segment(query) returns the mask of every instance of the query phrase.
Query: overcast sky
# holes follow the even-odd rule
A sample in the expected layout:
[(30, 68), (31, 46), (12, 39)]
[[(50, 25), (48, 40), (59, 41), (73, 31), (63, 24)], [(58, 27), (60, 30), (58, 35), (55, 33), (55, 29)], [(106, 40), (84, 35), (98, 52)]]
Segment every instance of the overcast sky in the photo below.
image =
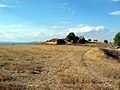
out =
[(102, 41), (105, 39), (112, 41), (115, 34), (120, 31), (120, 0), (0, 0), (0, 41), (45, 41), (52, 38), (63, 38), (70, 32), (74, 32), (76, 35), (81, 36), (85, 36), (86, 39), (99, 39), (97, 40)]

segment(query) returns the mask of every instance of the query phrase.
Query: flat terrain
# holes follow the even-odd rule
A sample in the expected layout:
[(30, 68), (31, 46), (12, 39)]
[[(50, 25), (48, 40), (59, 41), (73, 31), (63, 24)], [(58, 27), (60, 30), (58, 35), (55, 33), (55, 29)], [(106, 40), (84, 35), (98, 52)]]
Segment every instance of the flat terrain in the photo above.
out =
[(0, 48), (0, 90), (120, 90), (120, 63), (119, 61), (120, 57), (120, 52), (116, 50), (106, 49), (102, 49), (98, 47), (82, 46), (62, 45), (7, 45), (5, 46), (1, 45)]

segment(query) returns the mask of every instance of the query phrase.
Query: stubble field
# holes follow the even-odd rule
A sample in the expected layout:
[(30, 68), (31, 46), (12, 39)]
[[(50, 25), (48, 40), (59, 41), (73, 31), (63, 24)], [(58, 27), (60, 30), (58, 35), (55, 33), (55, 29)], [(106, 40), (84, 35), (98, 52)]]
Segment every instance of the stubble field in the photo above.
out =
[[(4, 45), (6, 46), (1, 45), (0, 48), (0, 90), (120, 90), (120, 63), (116, 60), (119, 60), (120, 52), (109, 49), (102, 49), (98, 47), (83, 46), (63, 45)], [(114, 57), (118, 57), (119, 58), (114, 58)]]

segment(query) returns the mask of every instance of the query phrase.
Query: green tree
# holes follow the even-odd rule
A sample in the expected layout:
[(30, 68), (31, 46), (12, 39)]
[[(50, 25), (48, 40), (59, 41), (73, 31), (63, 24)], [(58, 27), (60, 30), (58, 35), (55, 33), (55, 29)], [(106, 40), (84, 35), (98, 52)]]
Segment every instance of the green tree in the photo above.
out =
[(69, 42), (72, 42), (74, 40), (75, 36), (76, 35), (72, 32), (71, 32), (66, 36), (65, 40)]
[(114, 44), (120, 46), (120, 32), (119, 32), (115, 35), (114, 40)]

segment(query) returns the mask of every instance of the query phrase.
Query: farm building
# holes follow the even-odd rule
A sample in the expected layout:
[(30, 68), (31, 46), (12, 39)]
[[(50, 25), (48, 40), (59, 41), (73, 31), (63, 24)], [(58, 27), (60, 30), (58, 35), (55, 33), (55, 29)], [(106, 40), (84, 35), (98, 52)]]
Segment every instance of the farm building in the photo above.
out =
[(49, 40), (45, 43), (50, 44), (57, 44), (57, 41), (60, 39), (58, 38), (54, 38)]
[(97, 40), (92, 40), (87, 42), (91, 43), (97, 43), (99, 41)]
[(51, 45), (58, 44), (65, 44), (66, 42), (66, 41), (62, 39), (55, 38), (53, 39), (52, 39), (46, 42), (48, 44), (53, 44)]

